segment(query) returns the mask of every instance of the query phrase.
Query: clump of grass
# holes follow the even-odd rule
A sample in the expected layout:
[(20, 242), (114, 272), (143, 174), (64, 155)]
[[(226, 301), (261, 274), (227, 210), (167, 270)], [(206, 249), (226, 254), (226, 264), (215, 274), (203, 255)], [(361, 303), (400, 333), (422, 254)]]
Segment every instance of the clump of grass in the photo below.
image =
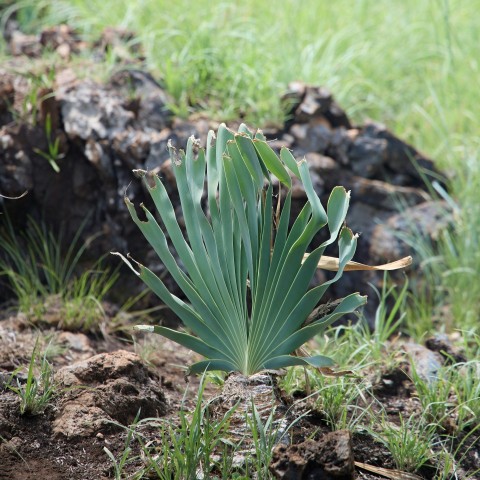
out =
[(213, 418), (212, 411), (217, 399), (205, 400), (205, 385), (207, 381), (206, 372), (201, 379), (193, 408), (188, 408), (186, 400), (187, 390), (176, 419), (148, 418), (136, 421), (129, 427), (124, 427), (127, 433), (123, 451), (116, 456), (105, 446), (104, 450), (112, 462), (115, 478), (119, 480), (127, 477), (132, 479), (151, 478), (162, 480), (178, 480), (204, 478), (217, 478), (245, 480), (249, 478), (272, 478), (269, 469), (273, 448), (303, 416), (299, 417), (289, 424), (283, 419), (279, 420), (274, 408), (266, 415), (258, 409), (252, 400), (251, 408), (245, 410), (245, 436), (236, 443), (231, 440), (231, 418), (238, 413), (238, 404), (234, 405), (220, 418)]
[(423, 418), (419, 418), (412, 416), (406, 421), (401, 414), (399, 416), (399, 424), (391, 423), (384, 417), (381, 418), (380, 427), (378, 430), (371, 428), (369, 432), (375, 440), (381, 443), (389, 450), (398, 469), (409, 472), (416, 472), (423, 466), (428, 463), (431, 457), (430, 449), (435, 439), (436, 429), (435, 425), (426, 423)]
[[(194, 408), (190, 412), (186, 404), (186, 392), (180, 408), (177, 422), (155, 418), (149, 418), (134, 422), (127, 430), (127, 436), (124, 450), (118, 459), (105, 447), (105, 451), (111, 460), (114, 467), (115, 478), (119, 480), (124, 478), (125, 470), (140, 461), (142, 465), (130, 478), (156, 478), (164, 480), (196, 478), (200, 475), (208, 477), (213, 469), (218, 468), (224, 469), (226, 475), (231, 469), (232, 464), (214, 455), (218, 451), (226, 453), (227, 449), (231, 451), (235, 447), (227, 440), (229, 421), (237, 406), (232, 407), (223, 418), (215, 421), (211, 420), (210, 405), (204, 399), (205, 379), (202, 378), (198, 391)], [(157, 441), (151, 441), (145, 430), (156, 431)], [(134, 442), (137, 443), (140, 455), (134, 455)]]
[[(8, 385), (9, 389), (17, 394), (20, 400), (20, 411), (21, 415), (37, 415), (43, 412), (57, 394), (57, 386), (54, 380), (54, 373), (51, 365), (47, 359), (47, 349), (42, 356), (38, 351), (38, 338), (33, 349), (28, 367), (26, 382), (24, 385), (16, 378), (16, 385)], [(12, 380), (19, 371), (18, 369), (12, 376)]]
[(473, 471), (465, 472), (461, 465), (465, 458), (470, 454), (472, 450), (476, 448), (478, 442), (471, 438), (478, 434), (480, 427), (479, 423), (459, 441), (457, 437), (449, 436), (444, 437), (435, 445), (437, 464), (438, 466), (435, 475), (434, 480), (450, 480), (454, 479), (475, 480), (480, 472), (480, 468)]
[(48, 309), (55, 312), (53, 323), (58, 323), (60, 327), (67, 329), (96, 330), (105, 316), (102, 301), (115, 283), (119, 274), (103, 268), (101, 259), (89, 269), (77, 274), (80, 259), (88, 245), (79, 243), (81, 228), (77, 233), (66, 252), (62, 252), (62, 235), (57, 236), (43, 224), (39, 224), (30, 219), (25, 230), (18, 234), (6, 215), (5, 223), (0, 233), (0, 276), (4, 277), (17, 300), (19, 309), (32, 322), (42, 322)]

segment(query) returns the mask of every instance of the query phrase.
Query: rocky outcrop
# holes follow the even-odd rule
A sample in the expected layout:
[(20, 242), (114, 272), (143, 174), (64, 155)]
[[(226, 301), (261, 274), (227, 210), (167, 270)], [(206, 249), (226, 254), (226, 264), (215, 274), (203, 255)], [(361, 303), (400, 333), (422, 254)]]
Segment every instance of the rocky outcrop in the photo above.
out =
[(71, 439), (88, 436), (93, 436), (102, 431), (116, 428), (115, 423), (128, 426), (137, 418), (157, 417), (165, 415), (167, 408), (167, 401), (159, 383), (137, 355), (130, 352), (120, 350), (112, 353), (99, 354), (61, 369), (54, 375), (59, 388), (65, 393), (61, 396), (53, 425), (53, 434)]
[[(89, 247), (90, 256), (95, 259), (110, 251), (129, 252), (160, 274), (163, 268), (131, 220), (122, 199), (125, 193), (137, 204), (144, 202), (149, 204), (141, 185), (132, 174), (133, 168), (160, 172), (169, 191), (174, 193), (176, 187), (169, 165), (167, 143), (170, 138), (174, 147), (183, 148), (189, 136), (194, 135), (204, 143), (209, 128), (216, 128), (216, 123), (200, 117), (184, 120), (174, 118), (168, 107), (172, 101), (160, 84), (146, 71), (131, 68), (116, 73), (106, 84), (77, 79), (69, 69), (59, 71), (36, 92), (36, 103), (23, 112), (12, 116), (12, 107), (19, 109), (32, 86), (11, 74), (1, 76), (0, 88), (7, 100), (0, 101), (0, 193), (15, 197), (28, 190), (28, 195), (15, 202), (4, 203), (4, 208), (20, 230), (28, 215), (44, 220), (55, 229), (63, 229), (66, 243), (82, 228), (84, 239), (97, 238)], [(288, 120), (281, 129), (265, 129), (265, 134), (275, 149), (286, 145), (298, 159), (305, 157), (310, 165), (316, 191), (325, 203), (333, 186), (342, 185), (353, 192), (347, 222), (354, 231), (361, 234), (356, 259), (363, 263), (390, 261), (407, 254), (415, 254), (415, 248), (397, 238), (395, 231), (405, 232), (413, 223), (421, 234), (433, 239), (452, 222), (445, 203), (432, 203), (424, 181), (425, 175), (438, 175), (433, 161), (377, 123), (354, 125), (329, 92), (323, 88), (296, 83), (291, 85), (283, 100), (289, 113)], [(353, 289), (368, 293), (367, 282), (375, 279), (377, 274), (353, 273), (333, 285), (331, 296), (342, 296)], [(73, 32), (58, 27), (41, 35), (43, 43), (58, 48), (67, 43), (71, 49), (82, 47)], [(294, 210), (300, 210), (306, 198), (304, 191), (294, 184)], [(111, 32), (105, 41), (115, 42), (122, 37)], [(132, 283), (123, 283), (126, 292), (132, 293)]]

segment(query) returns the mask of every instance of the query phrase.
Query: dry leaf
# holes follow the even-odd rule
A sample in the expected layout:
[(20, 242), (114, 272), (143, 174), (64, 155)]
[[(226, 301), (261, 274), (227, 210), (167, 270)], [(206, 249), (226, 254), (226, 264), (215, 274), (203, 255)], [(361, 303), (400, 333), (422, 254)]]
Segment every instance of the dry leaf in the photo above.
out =
[(387, 469), (370, 465), (363, 463), (355, 461), (355, 466), (367, 471), (378, 474), (387, 478), (394, 480), (422, 480), (422, 477), (411, 473), (404, 472), (399, 470)]
[[(401, 259), (386, 264), (373, 266), (351, 261), (346, 264), (344, 271), (389, 271), (404, 268), (412, 264), (412, 256), (408, 256)], [(327, 256), (323, 255), (321, 258), (316, 268), (332, 271), (338, 271), (339, 267), (339, 258)], [(304, 260), (308, 257), (308, 253), (304, 255)]]

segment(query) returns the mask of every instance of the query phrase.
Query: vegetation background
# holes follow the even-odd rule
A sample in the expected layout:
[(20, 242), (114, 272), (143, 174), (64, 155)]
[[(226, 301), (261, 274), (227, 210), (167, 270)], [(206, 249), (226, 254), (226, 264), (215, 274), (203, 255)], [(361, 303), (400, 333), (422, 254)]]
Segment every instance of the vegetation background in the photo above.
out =
[[(472, 281), (480, 270), (480, 204), (477, 199), (480, 176), (478, 153), (480, 144), (480, 118), (477, 111), (480, 100), (478, 84), (480, 31), (476, 12), (480, 11), (480, 0), (393, 0), (386, 2), (370, 0), (303, 1), (281, 0), (273, 2), (254, 0), (216, 2), (214, 7), (204, 1), (126, 0), (64, 0), (42, 1), (25, 0), (11, 5), (25, 31), (38, 31), (39, 27), (66, 22), (88, 38), (96, 38), (105, 27), (114, 26), (132, 30), (145, 51), (146, 65), (163, 83), (174, 100), (173, 111), (185, 117), (193, 111), (202, 111), (221, 121), (242, 117), (248, 123), (261, 126), (284, 121), (279, 98), (290, 81), (298, 80), (328, 87), (353, 120), (360, 122), (367, 117), (384, 123), (397, 134), (436, 160), (449, 177), (449, 199), (457, 213), (455, 228), (443, 238), (437, 251), (413, 238), (422, 259), (421, 266), (435, 287), (433, 298), (419, 300), (414, 315), (426, 319), (422, 329), (428, 329), (434, 305), (449, 303), (456, 327), (475, 325), (479, 312), (480, 282)], [(116, 65), (112, 57), (96, 74), (107, 76)]]

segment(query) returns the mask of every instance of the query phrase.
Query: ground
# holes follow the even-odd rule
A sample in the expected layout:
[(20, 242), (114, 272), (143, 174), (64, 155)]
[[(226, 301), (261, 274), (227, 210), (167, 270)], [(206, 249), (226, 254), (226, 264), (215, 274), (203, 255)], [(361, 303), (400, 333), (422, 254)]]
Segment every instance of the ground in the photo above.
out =
[[(128, 431), (125, 427), (133, 423), (140, 405), (145, 412), (138, 417), (158, 417), (178, 424), (178, 411), (182, 402), (190, 412), (194, 409), (199, 382), (198, 377), (190, 377), (187, 384), (184, 374), (186, 365), (193, 361), (191, 352), (160, 337), (138, 338), (134, 344), (124, 331), (106, 335), (89, 335), (49, 328), (40, 329), (27, 323), (24, 315), (6, 315), (5, 311), (0, 326), (2, 345), (0, 352), (0, 435), (2, 441), (0, 447), (0, 478), (7, 480), (43, 478), (73, 480), (115, 478), (115, 468), (105, 449), (108, 449), (118, 461), (126, 450)], [(35, 415), (20, 415), (19, 395), (8, 389), (8, 382), (16, 378), (25, 385), (25, 368), (38, 337), (42, 351), (46, 350), (55, 373), (55, 381), (61, 385), (42, 413)], [(398, 422), (399, 412), (407, 418), (420, 408), (414, 387), (406, 371), (407, 367), (400, 362), (394, 370), (376, 372), (371, 391), (375, 397), (364, 398), (363, 403), (378, 412), (383, 409), (392, 421)], [(302, 401), (307, 394), (301, 390), (288, 394), (282, 388), (279, 395), (288, 409), (290, 420), (305, 414), (290, 431), (291, 442), (297, 445), (309, 438), (316, 440), (321, 439), (332, 430), (326, 414), (313, 399)], [(357, 466), (361, 463), (392, 470), (396, 466), (387, 448), (372, 437), (367, 428), (362, 430), (361, 424), (352, 429), (353, 458), (357, 463), (356, 478), (370, 479), (382, 478)], [(473, 435), (461, 449), (467, 454), (461, 463), (464, 470), (478, 468), (478, 435)], [(132, 440), (130, 462), (125, 471), (131, 475), (142, 466), (138, 441)], [(417, 473), (421, 477), (396, 477), (434, 479), (435, 465), (428, 461)], [(204, 393), (204, 401), (220, 395), (220, 388), (210, 381)], [(161, 443), (159, 430), (152, 427), (142, 432), (153, 442)]]

